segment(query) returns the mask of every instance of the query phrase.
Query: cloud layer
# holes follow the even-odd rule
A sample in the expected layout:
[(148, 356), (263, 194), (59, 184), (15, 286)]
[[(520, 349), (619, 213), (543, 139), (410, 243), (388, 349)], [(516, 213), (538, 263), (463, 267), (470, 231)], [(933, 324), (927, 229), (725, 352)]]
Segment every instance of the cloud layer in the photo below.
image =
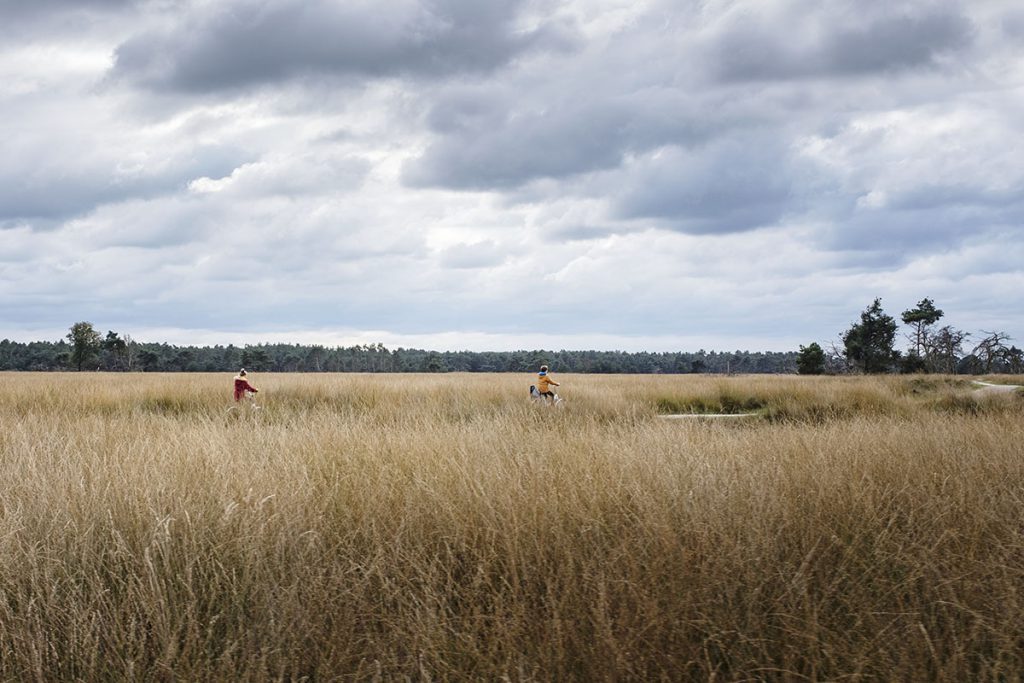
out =
[(384, 7), (370, 1), (338, 3), (327, 0), (239, 0), (199, 6), (177, 21), (134, 36), (116, 48), (114, 75), (153, 89), (209, 92), (271, 84), (306, 76), (329, 76), (338, 78), (441, 77), (462, 73), (488, 73), (528, 50), (566, 41), (557, 28), (545, 24), (530, 30), (516, 28), (514, 23), (522, 4), (521, 0), (483, 3), (472, 0), (395, 0)]
[(33, 3), (0, 2), (0, 19), (13, 30), (0, 52), (0, 296), (7, 336), (52, 336), (81, 318), (131, 333), (225, 335), (225, 339), (379, 339), (453, 348), (486, 345), (687, 349), (691, 346), (776, 349), (832, 339), (877, 295), (893, 314), (931, 296), (961, 327), (1024, 331), (1015, 298), (1022, 282), (1024, 195), (1021, 101), (1024, 15), (1009, 2), (811, 2), (804, 0), (698, 2), (405, 0), (336, 3), (326, 0), (48, 1)]

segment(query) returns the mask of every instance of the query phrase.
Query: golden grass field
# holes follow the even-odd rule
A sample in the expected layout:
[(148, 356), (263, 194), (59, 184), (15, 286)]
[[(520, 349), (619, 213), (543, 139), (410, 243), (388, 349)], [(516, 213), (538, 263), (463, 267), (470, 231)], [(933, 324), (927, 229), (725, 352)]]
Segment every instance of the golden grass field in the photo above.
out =
[[(978, 395), (961, 377), (851, 378), (558, 375), (565, 404), (556, 410), (532, 405), (527, 398), (530, 375), (253, 375), (263, 410), (229, 414), (231, 375), (7, 374), (0, 375), (0, 674), (4, 681), (415, 680), (874, 680), (1015, 681), (1024, 675), (1024, 395)], [(658, 412), (758, 412), (756, 417), (733, 420), (662, 420)]]

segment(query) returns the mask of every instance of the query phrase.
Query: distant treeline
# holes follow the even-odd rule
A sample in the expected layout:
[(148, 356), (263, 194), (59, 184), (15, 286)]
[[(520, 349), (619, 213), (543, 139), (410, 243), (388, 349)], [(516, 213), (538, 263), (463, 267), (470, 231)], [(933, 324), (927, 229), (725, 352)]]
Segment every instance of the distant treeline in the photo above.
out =
[(544, 350), (497, 352), (442, 352), (417, 349), (389, 349), (380, 344), (343, 347), (329, 347), (316, 345), (274, 344), (211, 346), (177, 346), (164, 343), (139, 343), (110, 332), (98, 344), (94, 353), (83, 359), (74, 355), (74, 345), (64, 341), (23, 343), (6, 340), (0, 341), (0, 370), (53, 371), (72, 369), (112, 371), (177, 372), (236, 372), (240, 367), (259, 372), (534, 372), (542, 364), (548, 364), (554, 372), (687, 374), (692, 373), (791, 373), (796, 371), (797, 352), (706, 351), (653, 353), (649, 352)]
[[(817, 374), (940, 373), (957, 374), (1024, 373), (1024, 350), (1007, 343), (1013, 338), (1003, 330), (981, 330), (977, 335), (948, 325), (937, 327), (944, 314), (928, 297), (900, 315), (909, 331), (904, 334), (910, 346), (905, 352), (894, 348), (899, 324), (883, 310), (879, 297), (840, 336), (842, 346), (834, 343), (827, 349), (815, 342), (791, 352), (710, 351), (684, 352), (659, 352), (518, 350), (505, 352), (440, 351), (386, 347), (381, 344), (334, 347), (288, 344), (189, 346), (137, 342), (128, 335), (108, 330), (104, 338), (91, 322), (80, 321), (72, 324), (64, 341), (23, 343), (0, 340), (0, 371), (51, 371), (74, 369), (79, 371), (232, 372), (242, 367), (259, 372), (535, 372), (544, 363), (557, 372), (624, 374), (681, 374), (784, 373)], [(968, 352), (967, 343), (972, 337), (977, 340)]]

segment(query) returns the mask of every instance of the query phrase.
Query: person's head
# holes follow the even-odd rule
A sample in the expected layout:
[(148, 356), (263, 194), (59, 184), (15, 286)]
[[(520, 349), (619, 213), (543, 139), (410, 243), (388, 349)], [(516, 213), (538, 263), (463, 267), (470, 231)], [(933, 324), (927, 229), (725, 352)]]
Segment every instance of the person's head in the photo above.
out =
[(242, 368), (239, 373), (240, 376), (246, 376), (247, 374), (246, 370), (243, 368)]
[(543, 365), (540, 367), (540, 371), (542, 372), (546, 372), (548, 371), (548, 367), (547, 365)]

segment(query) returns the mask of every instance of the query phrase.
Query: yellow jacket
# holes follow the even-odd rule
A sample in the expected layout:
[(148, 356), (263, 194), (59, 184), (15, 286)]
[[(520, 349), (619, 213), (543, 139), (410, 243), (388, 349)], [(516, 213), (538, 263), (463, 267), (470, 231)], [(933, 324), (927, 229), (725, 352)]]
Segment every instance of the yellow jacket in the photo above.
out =
[(540, 374), (538, 377), (538, 390), (542, 393), (549, 392), (551, 386), (561, 386), (551, 378), (549, 374)]

